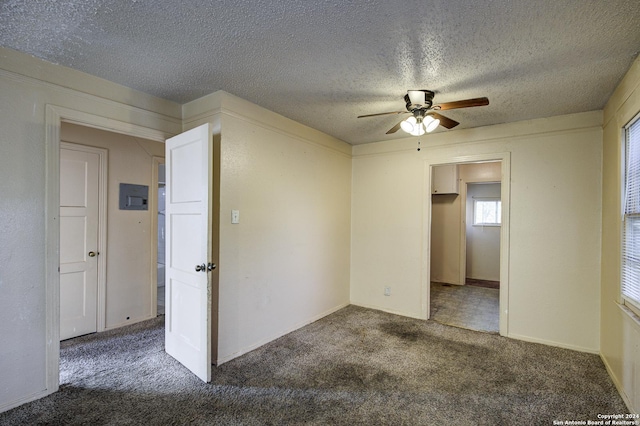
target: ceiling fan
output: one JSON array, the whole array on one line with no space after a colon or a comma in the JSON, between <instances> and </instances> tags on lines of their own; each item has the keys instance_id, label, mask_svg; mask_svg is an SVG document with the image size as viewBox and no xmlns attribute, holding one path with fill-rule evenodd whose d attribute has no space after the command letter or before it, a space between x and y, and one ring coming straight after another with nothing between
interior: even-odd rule
<instances>
[{"instance_id":1,"label":"ceiling fan","mask_svg":"<svg viewBox=\"0 0 640 426\"><path fill-rule=\"evenodd\" d=\"M429 90L409 90L404 97L406 104L406 111L397 111L363 115L357 117L359 118L398 114L413 114L408 119L401 121L385 133L390 134L397 132L401 128L408 133L417 136L433 131L440 125L448 129L454 128L460 123L440 114L436 111L441 111L454 109L488 105L489 101L487 97L476 98L433 105L434 92Z\"/></svg>"}]
</instances>

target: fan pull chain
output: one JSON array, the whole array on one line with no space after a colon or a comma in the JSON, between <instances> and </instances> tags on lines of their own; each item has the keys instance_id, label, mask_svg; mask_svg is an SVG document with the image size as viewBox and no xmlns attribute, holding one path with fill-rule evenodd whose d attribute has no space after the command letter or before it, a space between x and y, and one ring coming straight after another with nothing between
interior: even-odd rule
<instances>
[{"instance_id":1,"label":"fan pull chain","mask_svg":"<svg viewBox=\"0 0 640 426\"><path fill-rule=\"evenodd\" d=\"M422 138L418 137L417 151L420 151L421 149L421 139Z\"/></svg>"}]
</instances>

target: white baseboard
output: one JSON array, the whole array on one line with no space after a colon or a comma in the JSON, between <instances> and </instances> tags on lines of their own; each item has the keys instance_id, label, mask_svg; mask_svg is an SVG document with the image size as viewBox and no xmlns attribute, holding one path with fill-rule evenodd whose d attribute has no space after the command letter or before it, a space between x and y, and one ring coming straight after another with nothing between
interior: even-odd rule
<instances>
[{"instance_id":1,"label":"white baseboard","mask_svg":"<svg viewBox=\"0 0 640 426\"><path fill-rule=\"evenodd\" d=\"M509 333L506 337L529 342L534 343L544 344L544 345L563 348L581 352L594 354L601 355L598 349L589 348L557 342L544 339L532 338L532 337Z\"/></svg>"},{"instance_id":2,"label":"white baseboard","mask_svg":"<svg viewBox=\"0 0 640 426\"><path fill-rule=\"evenodd\" d=\"M422 320L426 319L419 315L402 312L389 309L379 306L372 305L352 302L352 305L375 310L381 311L392 314Z\"/></svg>"},{"instance_id":3,"label":"white baseboard","mask_svg":"<svg viewBox=\"0 0 640 426\"><path fill-rule=\"evenodd\" d=\"M638 414L633 408L630 399L624 390L623 386L618 379L613 373L613 371L610 366L606 358L600 353L600 357L607 371L607 372L615 386L617 390L627 407L630 413Z\"/></svg>"},{"instance_id":4,"label":"white baseboard","mask_svg":"<svg viewBox=\"0 0 640 426\"><path fill-rule=\"evenodd\" d=\"M468 276L467 279L479 280L484 281L494 281L498 282L500 281L499 277L497 278L488 278L476 277L472 277Z\"/></svg>"},{"instance_id":5,"label":"white baseboard","mask_svg":"<svg viewBox=\"0 0 640 426\"><path fill-rule=\"evenodd\" d=\"M18 399L2 405L0 405L0 413L4 412L17 407L24 404L44 397L54 393L54 391L50 391L46 389L23 397Z\"/></svg>"},{"instance_id":6,"label":"white baseboard","mask_svg":"<svg viewBox=\"0 0 640 426\"><path fill-rule=\"evenodd\" d=\"M287 334L314 322L343 308L349 306L350 303L345 303L339 305L297 324L290 328L275 334L256 343L241 349L241 350L219 358L214 362L218 366L253 350Z\"/></svg>"},{"instance_id":7,"label":"white baseboard","mask_svg":"<svg viewBox=\"0 0 640 426\"><path fill-rule=\"evenodd\" d=\"M102 331L106 331L115 329L134 324L152 319L156 317L156 316L149 315L141 318L137 318L132 320L128 320L124 322L113 325L107 327L106 326L104 330L99 330Z\"/></svg>"}]
</instances>

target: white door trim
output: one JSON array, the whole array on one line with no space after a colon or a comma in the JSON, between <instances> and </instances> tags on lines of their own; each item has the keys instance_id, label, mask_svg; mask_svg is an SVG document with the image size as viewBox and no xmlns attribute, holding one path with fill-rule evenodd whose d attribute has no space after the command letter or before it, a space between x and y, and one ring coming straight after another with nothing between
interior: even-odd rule
<instances>
[{"instance_id":1,"label":"white door trim","mask_svg":"<svg viewBox=\"0 0 640 426\"><path fill-rule=\"evenodd\" d=\"M46 388L44 395L58 391L59 385L60 326L59 322L60 314L59 298L60 294L59 269L59 249L60 239L59 218L60 174L59 165L60 131L62 121L152 140L162 142L173 135L168 133L100 116L55 105L47 104L45 115L45 143L46 163L45 178L45 264L46 354Z\"/></svg>"},{"instance_id":2,"label":"white door trim","mask_svg":"<svg viewBox=\"0 0 640 426\"><path fill-rule=\"evenodd\" d=\"M153 162L152 167L151 188L149 192L150 208L153 213L151 216L151 228L155 232L151 232L152 236L152 241L151 245L152 249L151 270L151 279L152 283L151 290L151 311L152 317L157 317L157 301L158 297L157 288L158 278L157 274L158 254L158 235L157 231L158 227L158 193L159 181L158 176L160 164L165 164L165 157L153 156L152 159Z\"/></svg>"},{"instance_id":3,"label":"white door trim","mask_svg":"<svg viewBox=\"0 0 640 426\"><path fill-rule=\"evenodd\" d=\"M97 318L97 331L104 331L106 322L106 297L107 233L107 201L108 169L108 150L69 142L60 141L60 148L91 153L98 155L99 159L98 194L98 243L97 250L99 254L97 257L97 308L96 312Z\"/></svg>"},{"instance_id":4,"label":"white door trim","mask_svg":"<svg viewBox=\"0 0 640 426\"><path fill-rule=\"evenodd\" d=\"M423 197L423 231L422 254L421 258L423 262L422 275L422 318L426 319L430 317L430 272L431 249L431 217L432 213L431 192L431 171L433 166L445 164L459 164L489 161L501 161L501 182L502 218L500 245L500 292L499 299L500 311L499 328L501 336L508 336L509 326L509 261L510 247L509 243L510 229L510 183L511 165L510 160L511 152L503 152L463 156L454 156L425 159Z\"/></svg>"}]
</instances>

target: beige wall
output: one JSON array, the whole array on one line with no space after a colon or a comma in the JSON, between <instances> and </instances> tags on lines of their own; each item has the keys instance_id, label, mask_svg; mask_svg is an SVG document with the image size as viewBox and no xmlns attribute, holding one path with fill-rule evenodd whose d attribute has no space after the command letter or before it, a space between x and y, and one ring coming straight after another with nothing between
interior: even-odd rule
<instances>
[{"instance_id":1,"label":"beige wall","mask_svg":"<svg viewBox=\"0 0 640 426\"><path fill-rule=\"evenodd\" d=\"M219 262L218 363L224 362L349 304L350 230L351 159L349 145L224 92L218 92L185 106L187 129L216 116L214 127L220 131L220 253ZM240 210L240 224L231 224L231 209Z\"/></svg>"},{"instance_id":2,"label":"beige wall","mask_svg":"<svg viewBox=\"0 0 640 426\"><path fill-rule=\"evenodd\" d=\"M462 219L465 215L466 182L493 182L501 180L501 167L499 162L484 162L472 164L462 164L458 165L459 177L459 186L460 194L440 194L431 196L432 209L431 222L431 281L463 285L465 281L465 234L465 223Z\"/></svg>"},{"instance_id":3,"label":"beige wall","mask_svg":"<svg viewBox=\"0 0 640 426\"><path fill-rule=\"evenodd\" d=\"M601 354L615 382L630 408L636 412L640 412L640 320L631 316L620 308L620 274L621 260L620 256L621 214L622 138L622 130L640 111L640 59L637 59L607 104L604 113L602 232L601 327Z\"/></svg>"},{"instance_id":4,"label":"beige wall","mask_svg":"<svg viewBox=\"0 0 640 426\"><path fill-rule=\"evenodd\" d=\"M152 276L156 248L155 241L154 216L158 214L154 209L155 203L146 211L125 211L119 209L119 183L127 183L149 186L150 202L156 199L152 185L153 157L164 157L164 147L163 143L76 125L64 123L61 129L61 141L108 149L107 228L107 249L105 323L107 329L150 318L156 301L152 299L153 293Z\"/></svg>"},{"instance_id":5,"label":"beige wall","mask_svg":"<svg viewBox=\"0 0 640 426\"><path fill-rule=\"evenodd\" d=\"M426 278L428 259L428 232L425 228L429 193L426 183L428 165L433 163L464 162L472 156L510 153L510 189L509 276L500 278L508 281L508 306L501 306L502 315L508 310L508 336L592 352L599 351L600 193L601 182L602 114L598 111L473 129L437 133L424 138L421 152L415 150L415 138L355 146L353 153L351 301L356 304L417 317L422 317L421 300L428 289ZM383 296L384 286L392 286L392 296Z\"/></svg>"},{"instance_id":6,"label":"beige wall","mask_svg":"<svg viewBox=\"0 0 640 426\"><path fill-rule=\"evenodd\" d=\"M70 114L71 110L81 113L73 114L81 121L93 121L107 127L134 128L161 138L179 132L181 128L180 108L177 104L159 99L70 69L50 64L7 49L0 48L0 129L0 207L2 243L0 247L0 322L2 326L0 352L0 412L57 390L57 356L58 338L54 324L58 321L56 291L58 258L57 231L58 200L57 141L48 139L59 127L59 118Z\"/></svg>"},{"instance_id":7,"label":"beige wall","mask_svg":"<svg viewBox=\"0 0 640 426\"><path fill-rule=\"evenodd\" d=\"M463 285L464 281L460 271L461 259L464 255L461 244L462 233L461 206L461 196L457 194L440 194L431 196L432 213L431 218L431 270L431 281L436 282Z\"/></svg>"}]
</instances>

